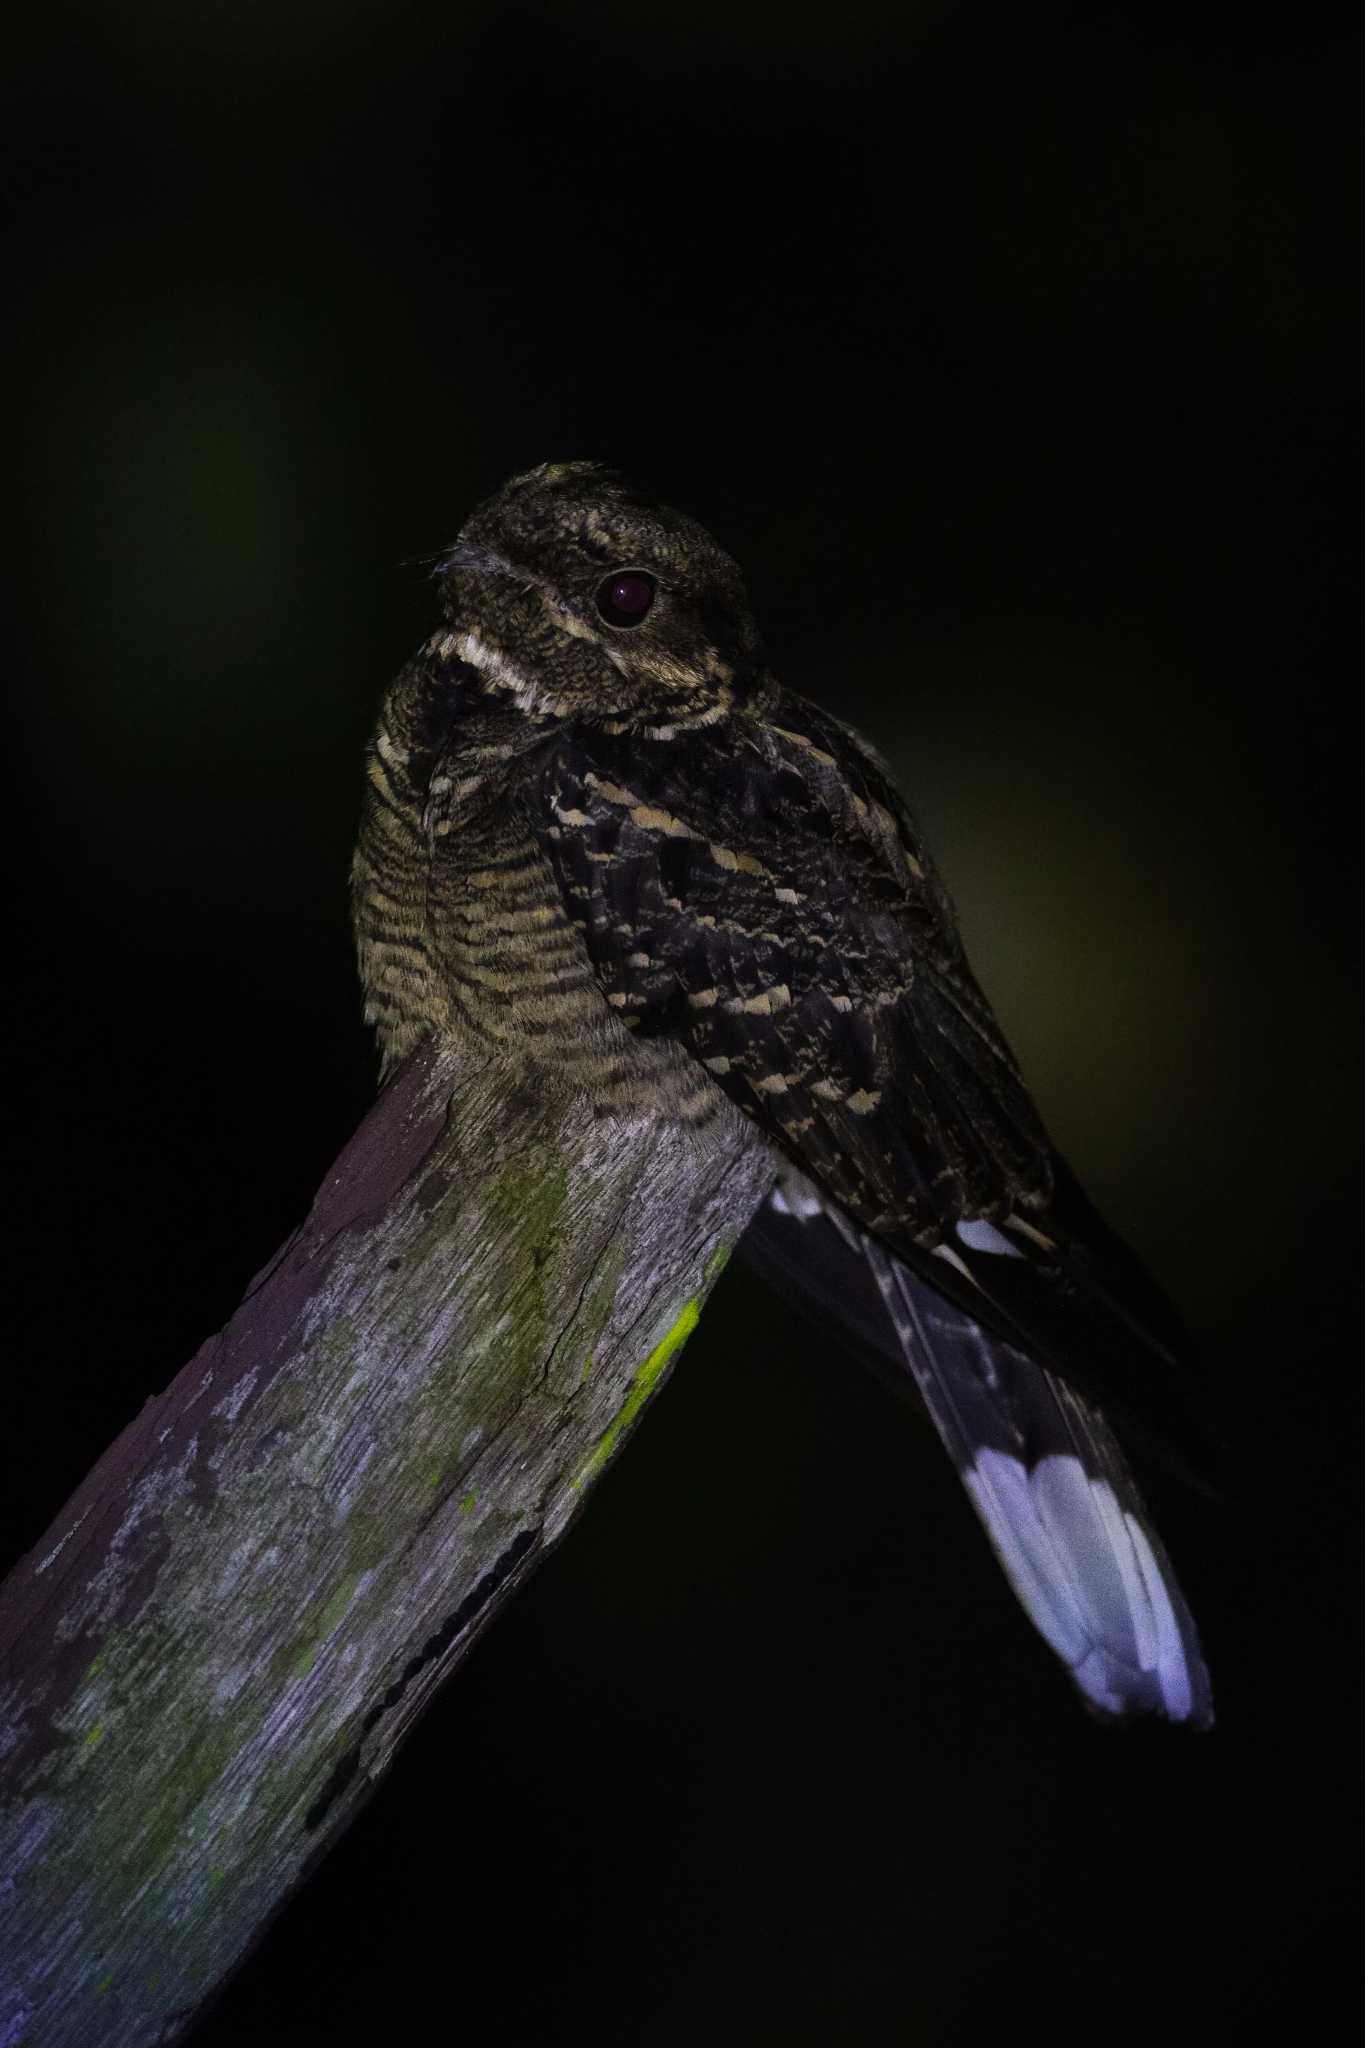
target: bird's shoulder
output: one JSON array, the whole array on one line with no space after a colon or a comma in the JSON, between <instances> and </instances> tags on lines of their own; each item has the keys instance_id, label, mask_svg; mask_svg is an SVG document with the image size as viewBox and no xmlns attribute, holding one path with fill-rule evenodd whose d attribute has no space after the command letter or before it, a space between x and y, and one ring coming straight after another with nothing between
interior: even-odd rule
<instances>
[{"instance_id":1,"label":"bird's shoulder","mask_svg":"<svg viewBox=\"0 0 1365 2048\"><path fill-rule=\"evenodd\" d=\"M853 729L796 694L773 689L756 708L739 710L719 724L657 738L575 724L564 727L539 755L542 786L553 821L573 832L620 839L614 828L624 810L633 829L629 844L640 849L671 839L723 850L714 865L722 875L741 877L744 894L765 895L759 885L778 874L772 860L799 864L816 888L834 888L849 913L916 906L953 928L952 908L908 811L880 757Z\"/></svg>"}]
</instances>

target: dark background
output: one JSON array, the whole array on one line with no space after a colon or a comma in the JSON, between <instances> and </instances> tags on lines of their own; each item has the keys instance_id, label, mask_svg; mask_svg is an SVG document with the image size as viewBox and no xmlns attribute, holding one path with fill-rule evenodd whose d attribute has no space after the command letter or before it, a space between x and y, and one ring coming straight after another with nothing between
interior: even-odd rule
<instances>
[{"instance_id":1,"label":"dark background","mask_svg":"<svg viewBox=\"0 0 1365 2048\"><path fill-rule=\"evenodd\" d=\"M1020 1618L929 1435L733 1264L670 1385L572 1537L472 1656L351 1835L238 1978L200 2038L208 2045L424 2034L433 1999L455 2033L516 2043L957 2042L1004 2021L1087 2042L1265 2020L1310 2026L1355 1946L1360 1679L1353 1535L1359 1452L1359 778L1354 737L1362 384L1360 132L1365 46L1300 9L1253 28L1244 9L708 4L631 7L96 5L33 8L2 87L15 309L5 328L12 613L6 774L8 1100L18 1256L7 1294L10 1553L34 1541L106 1441L220 1321L300 1212L373 1091L343 904L363 738L380 690L433 620L422 561L507 472L544 458L609 458L709 522L743 563L780 673L868 729L895 762L957 894L971 948L1061 1145L1188 1314L1230 1447L1223 1508L1155 1484L1214 1662L1221 1721L1211 1737L1094 1731Z\"/></svg>"}]
</instances>

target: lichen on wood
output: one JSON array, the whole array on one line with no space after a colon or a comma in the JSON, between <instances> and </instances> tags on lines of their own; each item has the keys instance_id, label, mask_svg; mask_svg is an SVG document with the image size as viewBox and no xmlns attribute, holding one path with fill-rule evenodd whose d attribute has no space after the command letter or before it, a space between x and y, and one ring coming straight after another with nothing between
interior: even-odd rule
<instances>
[{"instance_id":1,"label":"lichen on wood","mask_svg":"<svg viewBox=\"0 0 1365 2048\"><path fill-rule=\"evenodd\" d=\"M341 1833L418 1715L498 1608L567 1526L668 1371L720 1266L771 1178L770 1158L738 1117L705 1142L680 1127L595 1121L580 1103L537 1100L501 1068L428 1043L406 1062L324 1182L308 1219L255 1281L231 1321L126 1429L0 1592L0 2048L87 2048L177 2040L306 1871Z\"/></svg>"}]
</instances>

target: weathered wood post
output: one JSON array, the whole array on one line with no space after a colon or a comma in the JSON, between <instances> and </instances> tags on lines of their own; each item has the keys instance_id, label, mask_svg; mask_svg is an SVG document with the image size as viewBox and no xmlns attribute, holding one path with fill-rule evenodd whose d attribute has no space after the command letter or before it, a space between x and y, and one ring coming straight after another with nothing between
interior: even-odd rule
<instances>
[{"instance_id":1,"label":"weathered wood post","mask_svg":"<svg viewBox=\"0 0 1365 2048\"><path fill-rule=\"evenodd\" d=\"M401 1069L326 1179L307 1221L253 1284L231 1321L132 1422L0 1591L0 2048L100 2048L177 2040L300 1878L339 1835L425 1705L502 1602L565 1530L691 1330L710 1284L771 1178L771 1164L741 1130L710 1150L682 1130L601 1122L521 1096L505 1069L426 1044Z\"/></svg>"}]
</instances>

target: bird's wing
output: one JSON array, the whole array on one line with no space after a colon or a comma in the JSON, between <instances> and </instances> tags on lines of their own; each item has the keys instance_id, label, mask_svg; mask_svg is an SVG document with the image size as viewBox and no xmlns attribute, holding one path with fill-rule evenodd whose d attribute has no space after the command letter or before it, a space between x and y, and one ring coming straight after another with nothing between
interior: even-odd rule
<instances>
[{"instance_id":1,"label":"bird's wing","mask_svg":"<svg viewBox=\"0 0 1365 2048\"><path fill-rule=\"evenodd\" d=\"M828 1202L970 1313L1060 1373L1113 1399L1159 1436L1180 1424L1177 1382L1159 1294L1085 1204L1051 1149L1006 1043L964 959L949 902L890 783L861 741L799 699L783 697L772 714L657 743L568 729L547 753L534 824L610 1006L639 1037L665 1035L683 1046L818 1187Z\"/></svg>"},{"instance_id":2,"label":"bird's wing","mask_svg":"<svg viewBox=\"0 0 1365 2048\"><path fill-rule=\"evenodd\" d=\"M1123 1457L1085 1386L1120 1392L1139 1413L1170 1367L1156 1291L1093 1215L1048 1144L1010 1054L962 955L949 903L876 759L832 721L788 699L775 720L648 746L566 733L548 755L536 828L610 1006L637 1035L671 1037L766 1131L812 1186L806 1212L839 1247L841 1310L908 1368L1023 1606L1097 1712L1153 1711L1202 1725L1210 1718L1208 1682L1188 1611Z\"/></svg>"}]
</instances>

